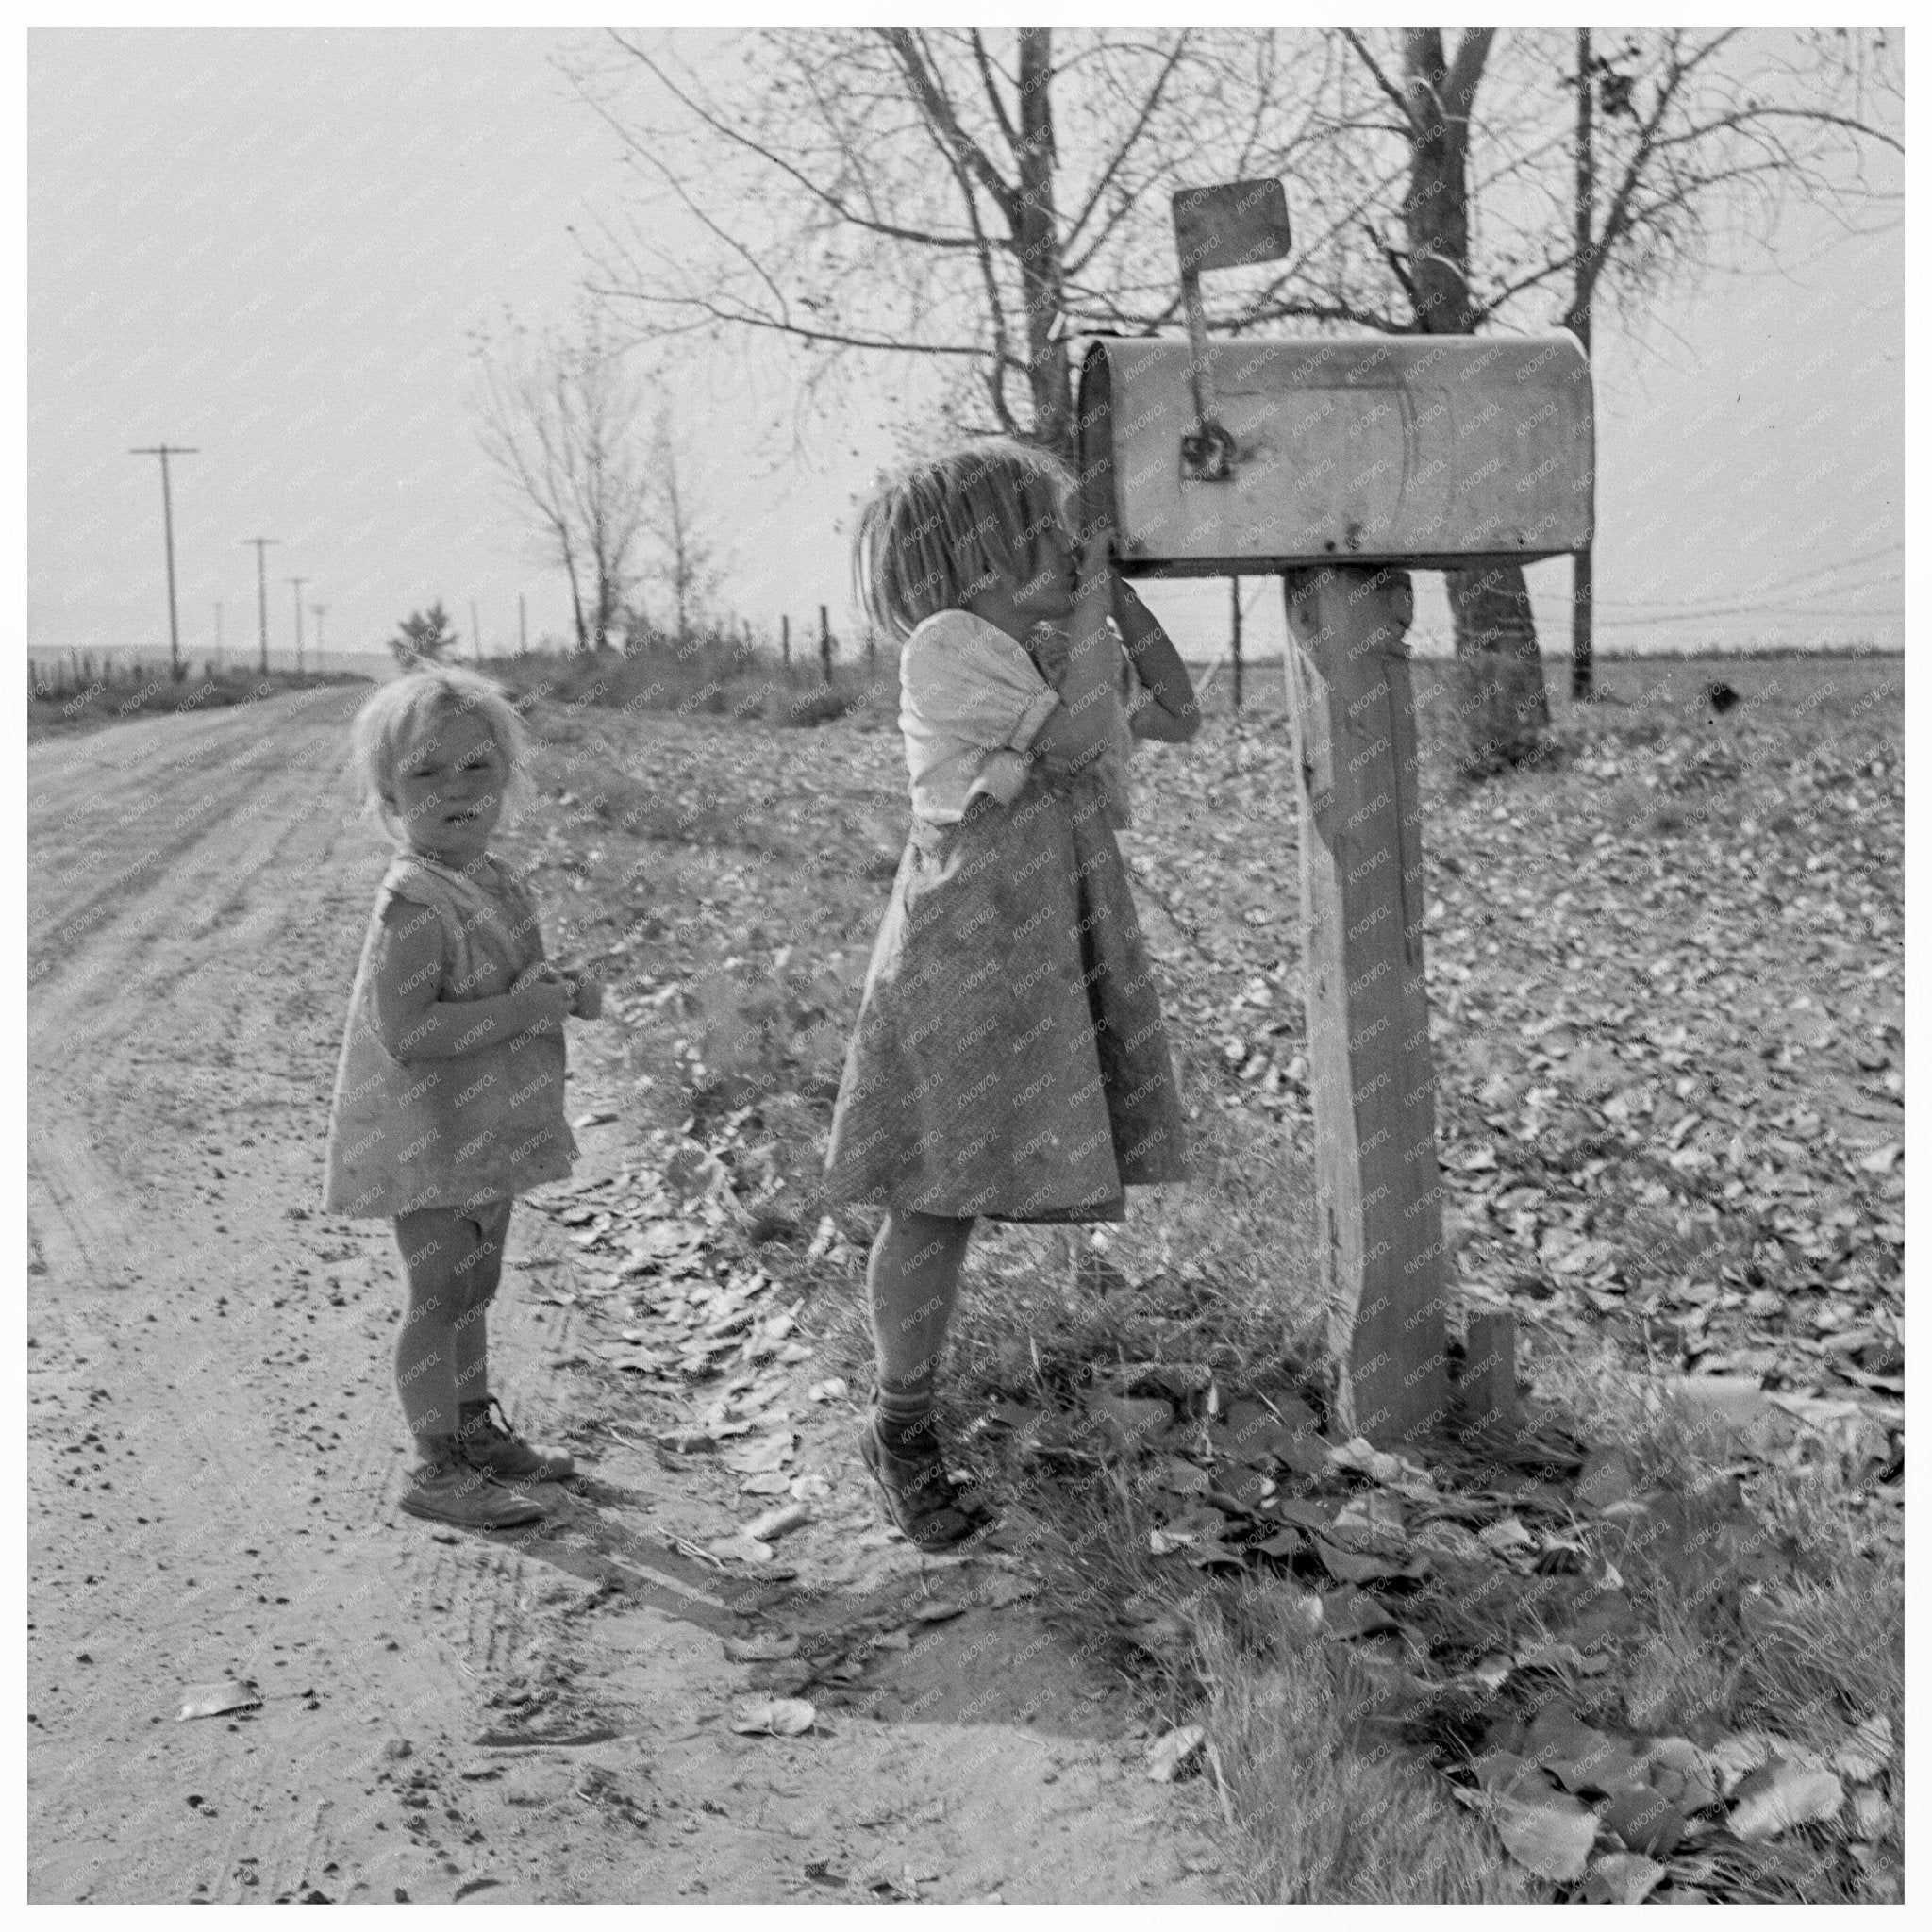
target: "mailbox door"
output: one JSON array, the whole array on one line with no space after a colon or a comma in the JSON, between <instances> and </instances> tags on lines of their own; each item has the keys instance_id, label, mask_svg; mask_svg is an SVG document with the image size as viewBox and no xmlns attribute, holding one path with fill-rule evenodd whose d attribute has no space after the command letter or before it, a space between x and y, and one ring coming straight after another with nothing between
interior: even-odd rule
<instances>
[{"instance_id":1,"label":"mailbox door","mask_svg":"<svg viewBox=\"0 0 1932 1932\"><path fill-rule=\"evenodd\" d=\"M1179 438L1193 426L1187 344L1152 340L1103 342L1090 353L1082 373L1080 420L1088 515L1111 522L1126 570L1201 575L1280 569L1342 558L1460 568L1480 558L1533 558L1579 548L1590 541L1594 482L1589 368L1573 336L1522 341L1436 337L1211 345L1219 418L1236 444L1230 480L1200 482L1186 475Z\"/></svg>"}]
</instances>

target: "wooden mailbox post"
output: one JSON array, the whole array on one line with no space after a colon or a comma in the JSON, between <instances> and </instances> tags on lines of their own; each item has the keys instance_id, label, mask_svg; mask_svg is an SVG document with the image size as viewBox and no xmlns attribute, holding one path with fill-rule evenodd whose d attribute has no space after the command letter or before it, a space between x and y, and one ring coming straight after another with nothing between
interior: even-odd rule
<instances>
[{"instance_id":1,"label":"wooden mailbox post","mask_svg":"<svg viewBox=\"0 0 1932 1932\"><path fill-rule=\"evenodd\" d=\"M1191 284L1191 340L1100 340L1083 363L1078 408L1084 517L1111 532L1126 575L1283 575L1290 637L1287 669L1299 799L1305 982L1316 1138L1317 1215L1341 1426L1384 1443L1417 1440L1446 1421L1445 1272L1423 932L1424 909L1414 697L1406 634L1413 616L1408 567L1467 569L1488 558L1522 561L1579 549L1591 541L1594 431L1588 361L1573 335L1513 339L1424 337L1206 341ZM1287 224L1256 182L1175 197L1184 274L1282 253ZM1259 245L1241 248L1231 228L1257 207Z\"/></svg>"}]
</instances>

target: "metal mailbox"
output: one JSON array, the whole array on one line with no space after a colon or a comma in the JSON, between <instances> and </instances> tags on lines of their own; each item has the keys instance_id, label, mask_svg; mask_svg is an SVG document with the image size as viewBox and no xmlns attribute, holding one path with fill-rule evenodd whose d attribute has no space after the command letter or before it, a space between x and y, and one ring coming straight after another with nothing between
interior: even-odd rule
<instances>
[{"instance_id":1,"label":"metal mailbox","mask_svg":"<svg viewBox=\"0 0 1932 1932\"><path fill-rule=\"evenodd\" d=\"M1531 338L1409 337L1217 341L1206 345L1210 391L1233 451L1224 480L1196 480L1181 444L1199 424L1191 343L1171 339L1101 339L1084 358L1078 408L1083 504L1090 525L1113 529L1121 566L1128 575L1247 575L1341 561L1464 570L1479 559L1522 561L1583 549L1591 541L1594 468L1592 391L1588 358L1569 332Z\"/></svg>"}]
</instances>

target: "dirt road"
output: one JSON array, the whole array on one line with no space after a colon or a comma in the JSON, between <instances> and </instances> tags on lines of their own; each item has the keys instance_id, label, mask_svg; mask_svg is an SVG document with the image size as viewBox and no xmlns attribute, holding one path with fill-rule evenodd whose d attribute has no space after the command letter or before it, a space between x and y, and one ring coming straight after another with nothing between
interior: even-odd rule
<instances>
[{"instance_id":1,"label":"dirt road","mask_svg":"<svg viewBox=\"0 0 1932 1932\"><path fill-rule=\"evenodd\" d=\"M783 1548L798 1577L792 1606L676 1554L671 1535L722 1534L742 1511L733 1483L609 1441L591 1485L533 1539L456 1537L398 1515L392 1503L405 1446L388 1368L399 1295L387 1229L317 1212L324 1125L344 998L384 846L349 799L344 724L358 694L330 691L46 741L30 748L29 1894L38 1901L935 1898L1209 1900L1216 1892L1200 1788L1151 1786L1118 1696L1018 1603L924 1624L915 1606L963 1583L876 1532L832 1417L801 1407L802 1457L830 1479L820 1523ZM843 1620L917 1635L874 1652L891 1682L794 1740L734 1736L726 1723L755 1674L724 1656L724 1638ZM491 1334L495 1387L535 1433L571 1421L573 1312L530 1299L531 1270L566 1253L553 1224L523 1211ZM235 1675L259 1687L258 1711L177 1723L185 1687ZM574 1093L594 1108L622 1042L586 1031L575 1044ZM610 1174L637 1152L591 1128L582 1174Z\"/></svg>"}]
</instances>

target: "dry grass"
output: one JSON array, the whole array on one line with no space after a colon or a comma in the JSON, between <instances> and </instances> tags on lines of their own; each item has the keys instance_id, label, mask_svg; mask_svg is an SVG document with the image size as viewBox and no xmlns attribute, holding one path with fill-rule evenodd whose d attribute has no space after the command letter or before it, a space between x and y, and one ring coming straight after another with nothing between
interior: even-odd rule
<instances>
[{"instance_id":1,"label":"dry grass","mask_svg":"<svg viewBox=\"0 0 1932 1932\"><path fill-rule=\"evenodd\" d=\"M296 673L275 668L264 675L241 664L220 668L208 660L197 672L184 662L182 678L172 678L166 658L110 653L72 653L65 661L34 661L28 666L28 741L58 734L92 730L138 718L226 708L256 702L288 691L338 684L366 683L358 674Z\"/></svg>"},{"instance_id":2,"label":"dry grass","mask_svg":"<svg viewBox=\"0 0 1932 1932\"><path fill-rule=\"evenodd\" d=\"M1501 1859L1490 1829L1457 1808L1341 1645L1305 1642L1287 1579L1258 1588L1148 1557L1149 1510L1129 1472L1077 1445L1043 1457L982 1421L1006 1399L1065 1405L1108 1362L1208 1363L1225 1392L1298 1390L1319 1402L1320 1327L1306 1125L1222 1108L1233 1083L1209 1022L1174 1008L1170 1027L1194 1139L1195 1182L1139 1194L1103 1246L1062 1230L983 1225L974 1241L953 1342L947 1398L967 1454L1010 1500L1007 1520L1030 1538L1050 1607L1084 1646L1108 1653L1138 1686L1150 1718L1208 1724L1234 1823L1229 1843L1253 1898L1269 1901L1548 1899L1555 1890ZM549 797L528 853L552 860L545 903L576 924L558 947L608 958L644 1118L711 1137L735 1122L740 1183L770 1264L808 1304L825 1370L863 1383L872 1352L858 1268L874 1220L841 1209L853 1258L807 1261L805 1249L824 1209L819 1167L844 1047L905 814L897 742L874 708L822 732L775 731L748 707L730 722L587 693L536 704ZM1586 1439L1624 1448L1639 1486L1674 1493L1686 1534L1743 1519L1766 1561L1696 1577L1637 1552L1623 1567L1639 1622L1591 1714L1621 1730L1762 1729L1821 1746L1868 1712L1887 1712L1902 1739L1903 1562L1857 1499L1823 1467L1737 1481L1719 1448L1647 1401L1628 1360L1535 1336L1537 1385ZM1710 1888L1727 1896L1822 1900L1886 1896L1882 1877L1863 1890L1835 1825L1710 1855ZM1720 667L1741 690L1781 680L1797 736L1839 731L1894 671L1890 665ZM1668 682L1690 703L1707 666L1606 665L1603 682L1641 701ZM1658 1214L1641 1225L1674 1267L1728 1235ZM1587 714L1589 731L1642 734L1650 720L1612 706ZM1562 798L1562 759L1511 782ZM1658 800L1639 785L1627 799L1633 835ZM1557 740L1585 725L1553 687Z\"/></svg>"}]
</instances>

